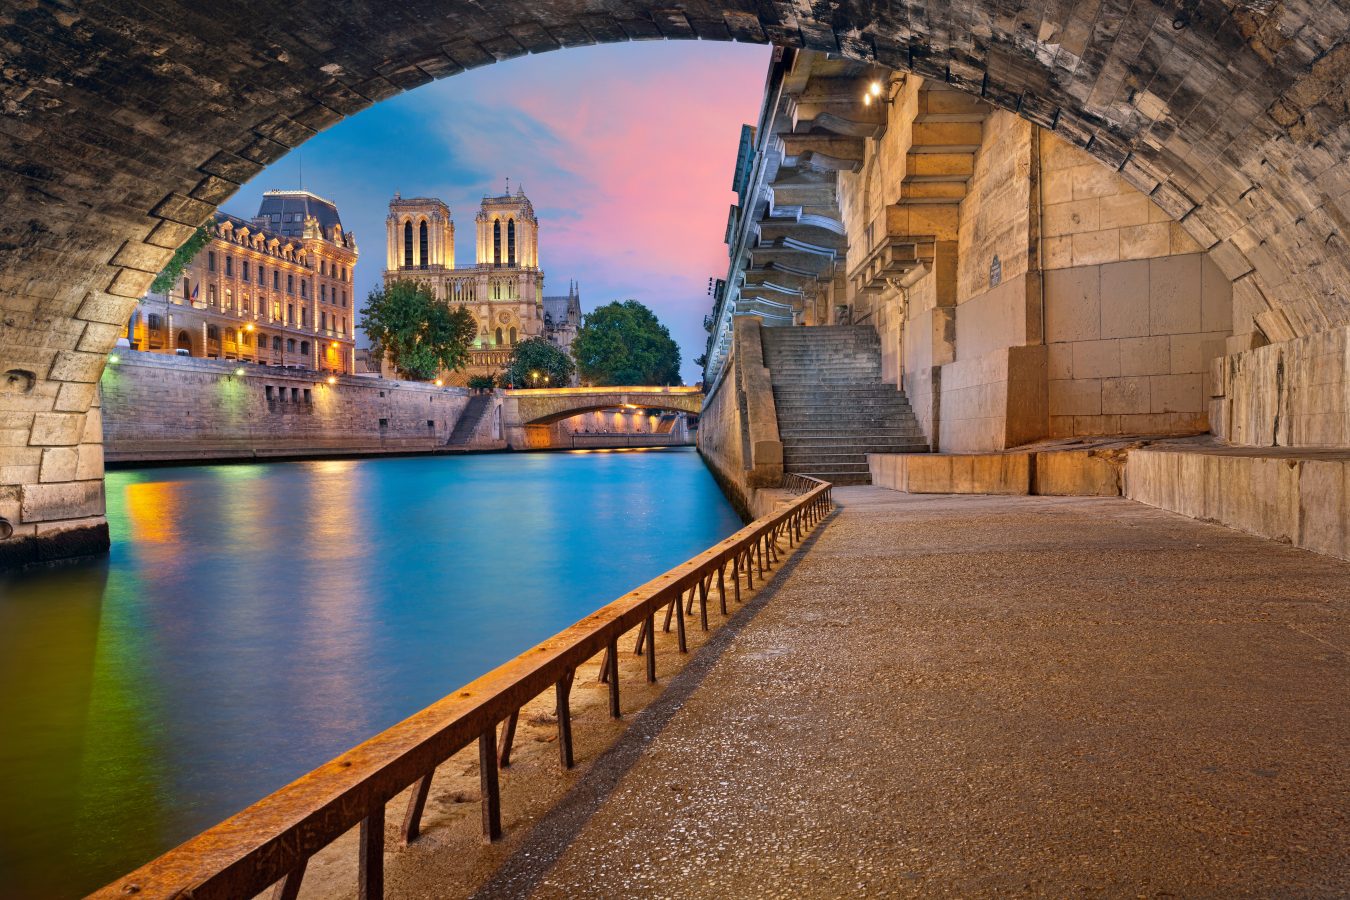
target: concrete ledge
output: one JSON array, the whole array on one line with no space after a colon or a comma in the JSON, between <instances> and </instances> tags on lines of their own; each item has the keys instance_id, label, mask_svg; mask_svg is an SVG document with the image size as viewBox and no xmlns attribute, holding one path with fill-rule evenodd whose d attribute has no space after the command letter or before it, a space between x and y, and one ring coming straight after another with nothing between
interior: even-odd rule
<instances>
[{"instance_id":1,"label":"concrete ledge","mask_svg":"<svg viewBox=\"0 0 1350 900\"><path fill-rule=\"evenodd\" d=\"M1350 450L1324 450L1257 448L1176 448L1160 447L1131 451L1126 462L1124 495L1129 499L1342 559L1350 559Z\"/></svg>"},{"instance_id":2,"label":"concrete ledge","mask_svg":"<svg viewBox=\"0 0 1350 900\"><path fill-rule=\"evenodd\" d=\"M1030 492L1031 457L1024 453L990 453L986 454L867 454L873 485L911 493L949 494L954 493L1024 495Z\"/></svg>"},{"instance_id":3,"label":"concrete ledge","mask_svg":"<svg viewBox=\"0 0 1350 900\"><path fill-rule=\"evenodd\" d=\"M1052 496L1121 496L1124 464L1128 454L1126 450L1096 450L1082 449L1039 452L1033 454L1032 494Z\"/></svg>"}]
</instances>

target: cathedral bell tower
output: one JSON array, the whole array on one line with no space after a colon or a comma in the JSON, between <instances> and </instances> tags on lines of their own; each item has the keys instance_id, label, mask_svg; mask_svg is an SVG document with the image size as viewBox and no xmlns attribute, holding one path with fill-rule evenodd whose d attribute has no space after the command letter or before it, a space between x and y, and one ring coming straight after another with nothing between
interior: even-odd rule
<instances>
[{"instance_id":1,"label":"cathedral bell tower","mask_svg":"<svg viewBox=\"0 0 1350 900\"><path fill-rule=\"evenodd\" d=\"M477 230L476 262L480 266L495 268L538 268L538 223L531 203L519 187L514 195L510 193L509 184L506 193L500 196L483 198L476 218Z\"/></svg>"},{"instance_id":2,"label":"cathedral bell tower","mask_svg":"<svg viewBox=\"0 0 1350 900\"><path fill-rule=\"evenodd\" d=\"M449 208L442 201L432 198L418 198L404 199L397 195L390 201L387 219L387 273L405 271L411 275L418 271L445 270L454 269L454 225Z\"/></svg>"}]
</instances>

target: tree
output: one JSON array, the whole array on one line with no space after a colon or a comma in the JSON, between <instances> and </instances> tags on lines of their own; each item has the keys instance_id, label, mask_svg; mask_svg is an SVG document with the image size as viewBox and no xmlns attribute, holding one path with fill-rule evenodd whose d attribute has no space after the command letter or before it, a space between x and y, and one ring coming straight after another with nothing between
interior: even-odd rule
<instances>
[{"instance_id":1,"label":"tree","mask_svg":"<svg viewBox=\"0 0 1350 900\"><path fill-rule=\"evenodd\" d=\"M442 370L458 371L468 363L470 346L477 335L477 322L473 314L462 305L454 309L436 299L427 287L414 281L399 280L371 292L361 312L361 326L371 340L387 352L392 363L399 371L414 379L431 380Z\"/></svg>"},{"instance_id":2,"label":"tree","mask_svg":"<svg viewBox=\"0 0 1350 900\"><path fill-rule=\"evenodd\" d=\"M571 348L583 379L597 385L665 385L680 384L680 351L668 330L644 304L632 299L605 305L586 315Z\"/></svg>"},{"instance_id":3,"label":"tree","mask_svg":"<svg viewBox=\"0 0 1350 900\"><path fill-rule=\"evenodd\" d=\"M205 226L200 226L173 254L168 263L151 284L151 292L166 294L173 290L181 277L183 271L210 240L210 234Z\"/></svg>"},{"instance_id":4,"label":"tree","mask_svg":"<svg viewBox=\"0 0 1350 900\"><path fill-rule=\"evenodd\" d=\"M519 387L551 386L556 387L570 384L575 368L573 360L562 350L543 337L532 337L519 342L514 348L511 359L502 377L503 384Z\"/></svg>"}]
</instances>

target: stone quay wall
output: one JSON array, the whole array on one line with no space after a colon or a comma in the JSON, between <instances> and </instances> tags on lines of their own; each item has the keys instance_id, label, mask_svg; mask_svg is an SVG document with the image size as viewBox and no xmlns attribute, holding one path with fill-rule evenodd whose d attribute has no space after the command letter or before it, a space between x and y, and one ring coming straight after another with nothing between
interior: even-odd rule
<instances>
[{"instance_id":1,"label":"stone quay wall","mask_svg":"<svg viewBox=\"0 0 1350 900\"><path fill-rule=\"evenodd\" d=\"M727 497L742 517L749 519L765 513L765 489L779 488L783 477L783 454L768 369L764 365L761 335L761 319L745 316L734 319L732 348L721 375L705 397L698 430L698 447L703 458Z\"/></svg>"},{"instance_id":2,"label":"stone quay wall","mask_svg":"<svg viewBox=\"0 0 1350 900\"><path fill-rule=\"evenodd\" d=\"M467 389L359 376L329 376L314 372L121 350L105 371L100 384L104 433L103 454L108 462L182 461L421 452L442 450L471 395ZM499 418L486 414L468 449L495 449L506 445L490 432Z\"/></svg>"}]
</instances>

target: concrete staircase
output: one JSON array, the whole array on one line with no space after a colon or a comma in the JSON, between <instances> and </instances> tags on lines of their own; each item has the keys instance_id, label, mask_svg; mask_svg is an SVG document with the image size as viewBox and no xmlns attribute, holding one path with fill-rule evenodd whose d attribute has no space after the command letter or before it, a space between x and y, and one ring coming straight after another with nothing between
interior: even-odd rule
<instances>
[{"instance_id":1,"label":"concrete staircase","mask_svg":"<svg viewBox=\"0 0 1350 900\"><path fill-rule=\"evenodd\" d=\"M880 341L871 326L822 326L818 327L772 327L761 329L764 358L770 373L784 455L784 472L809 475L840 484L870 484L867 453L922 453L930 449L904 394L893 385L882 383Z\"/></svg>"},{"instance_id":2,"label":"concrete staircase","mask_svg":"<svg viewBox=\"0 0 1350 900\"><path fill-rule=\"evenodd\" d=\"M469 444L486 412L490 409L493 398L491 394L474 394L469 399L467 404L455 425L447 442L446 446L463 446Z\"/></svg>"}]
</instances>

